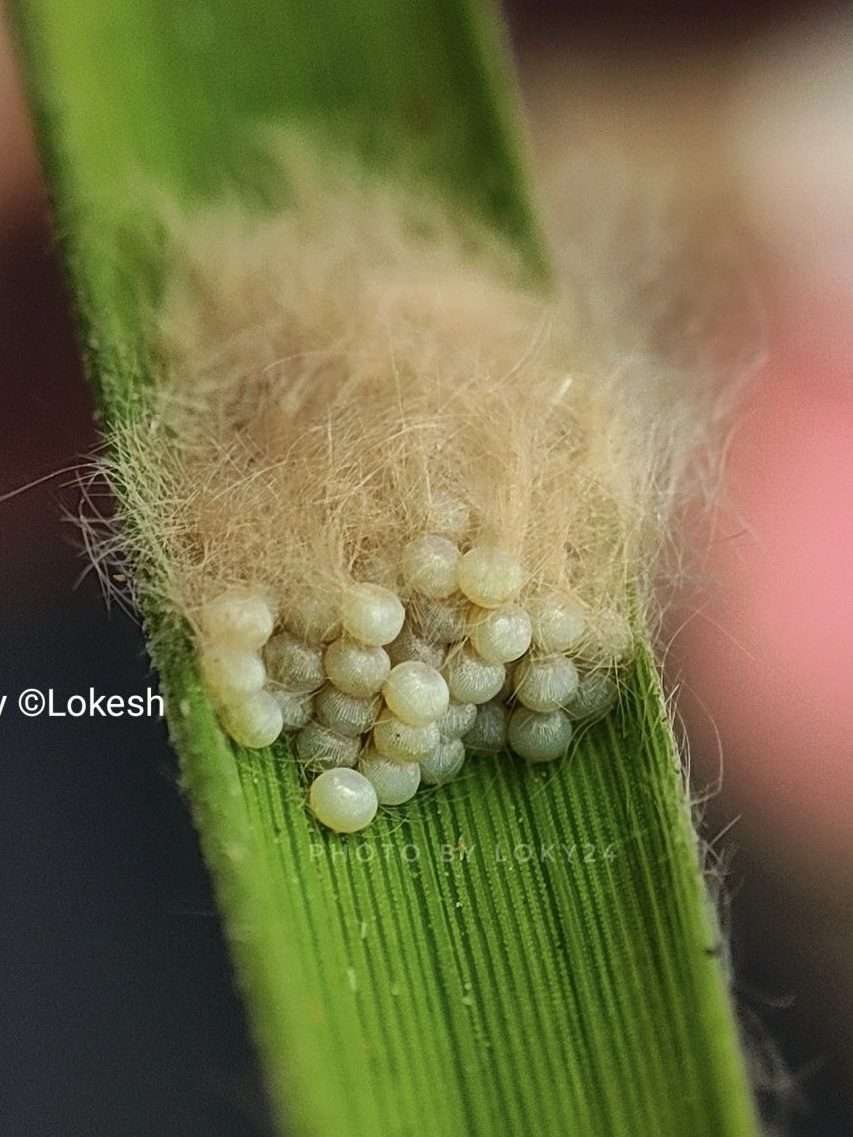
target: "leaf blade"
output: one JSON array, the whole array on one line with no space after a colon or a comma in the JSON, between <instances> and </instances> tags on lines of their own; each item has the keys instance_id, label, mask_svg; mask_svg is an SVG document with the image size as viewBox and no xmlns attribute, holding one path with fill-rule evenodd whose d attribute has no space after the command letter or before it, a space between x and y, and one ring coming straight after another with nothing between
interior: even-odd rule
<instances>
[{"instance_id":1,"label":"leaf blade","mask_svg":"<svg viewBox=\"0 0 853 1137\"><path fill-rule=\"evenodd\" d=\"M275 1099L303 1133L404 1134L580 1133L594 1137L748 1137L755 1132L753 1110L701 879L696 848L658 679L647 658L635 672L621 720L595 727L579 745L575 760L542 774L515 766L473 762L469 777L380 821L369 835L345 842L318 831L307 816L295 767L267 753L232 753L197 682L189 644L150 613L155 655L169 696L171 728ZM64 230L100 392L109 414L123 415L144 384L147 337L133 244L148 220L127 207L140 171L191 197L207 197L236 175L254 193L249 138L258 120L317 119L380 164L403 158L520 242L535 267L542 257L495 53L495 33L478 1L368 5L348 0L237 5L93 0L88 3L31 0L20 15Z\"/></svg>"}]
</instances>

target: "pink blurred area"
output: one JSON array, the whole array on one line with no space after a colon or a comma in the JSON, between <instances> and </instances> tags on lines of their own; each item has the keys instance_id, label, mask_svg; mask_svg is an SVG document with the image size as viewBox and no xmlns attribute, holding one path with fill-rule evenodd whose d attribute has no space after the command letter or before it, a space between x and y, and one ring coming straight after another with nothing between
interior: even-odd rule
<instances>
[{"instance_id":1,"label":"pink blurred area","mask_svg":"<svg viewBox=\"0 0 853 1137\"><path fill-rule=\"evenodd\" d=\"M727 464L724 505L717 517L704 574L709 583L674 643L671 662L685 686L681 704L695 751L707 773L719 750L724 764L724 792L766 843L792 862L820 873L821 866L842 878L853 876L851 817L853 803L853 323L846 310L818 311L805 325L800 309L780 312L780 325L770 338L768 364L741 409Z\"/></svg>"},{"instance_id":2,"label":"pink blurred area","mask_svg":"<svg viewBox=\"0 0 853 1137\"><path fill-rule=\"evenodd\" d=\"M60 488L74 477L73 469L96 444L92 399L84 383L50 225L47 197L41 177L20 78L15 67L9 35L0 19L0 362L0 419L4 426L4 441L0 453L0 580L4 589L13 589L21 596L70 587L82 565L77 550L78 540L71 527L61 521L62 508L73 508L73 495L63 495ZM32 481L62 470L66 472L22 494L14 492Z\"/></svg>"},{"instance_id":3,"label":"pink blurred area","mask_svg":"<svg viewBox=\"0 0 853 1137\"><path fill-rule=\"evenodd\" d=\"M801 24L746 52L733 73L722 119L722 157L728 161L740 210L752 230L757 262L762 265L767 322L767 362L740 409L727 464L726 484L709 551L707 595L698 604L704 614L687 623L674 648L687 689L682 704L698 754L712 755L717 731L725 768L725 789L768 849L818 879L828 875L849 889L853 872L853 348L853 22L834 19L826 23Z\"/></svg>"}]
</instances>

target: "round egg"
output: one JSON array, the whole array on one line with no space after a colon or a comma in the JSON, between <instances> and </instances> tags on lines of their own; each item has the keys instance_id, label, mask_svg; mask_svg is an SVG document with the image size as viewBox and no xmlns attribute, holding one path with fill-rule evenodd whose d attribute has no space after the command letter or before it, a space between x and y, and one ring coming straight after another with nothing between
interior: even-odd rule
<instances>
[{"instance_id":1,"label":"round egg","mask_svg":"<svg viewBox=\"0 0 853 1137\"><path fill-rule=\"evenodd\" d=\"M586 630L586 619L584 611L579 602L570 598L561 598L555 595L543 595L530 599L527 605L532 627L532 639L535 649L542 654L556 654L575 649L580 645Z\"/></svg>"},{"instance_id":2,"label":"round egg","mask_svg":"<svg viewBox=\"0 0 853 1137\"><path fill-rule=\"evenodd\" d=\"M272 745L281 734L284 726L282 712L275 698L268 691L260 690L222 708L220 713L223 727L232 739L242 746L251 749L259 749Z\"/></svg>"},{"instance_id":3,"label":"round egg","mask_svg":"<svg viewBox=\"0 0 853 1137\"><path fill-rule=\"evenodd\" d=\"M376 791L370 781L359 771L345 768L326 770L314 780L309 790L309 805L314 815L321 824L338 833L348 834L357 832L367 827L375 818L379 804Z\"/></svg>"},{"instance_id":4,"label":"round egg","mask_svg":"<svg viewBox=\"0 0 853 1137\"><path fill-rule=\"evenodd\" d=\"M410 610L412 624L418 635L429 642L444 645L461 641L467 637L467 606L463 599L456 597L451 597L445 600L434 600L416 595L411 599Z\"/></svg>"},{"instance_id":5,"label":"round egg","mask_svg":"<svg viewBox=\"0 0 853 1137\"><path fill-rule=\"evenodd\" d=\"M402 560L403 579L410 590L432 599L446 599L457 589L457 569L460 553L456 545L445 537L429 533L409 543L403 551Z\"/></svg>"},{"instance_id":6,"label":"round egg","mask_svg":"<svg viewBox=\"0 0 853 1137\"><path fill-rule=\"evenodd\" d=\"M578 673L573 663L564 656L553 656L544 658L527 657L516 666L513 673L514 693L519 702L531 710L541 712L551 711L565 706L578 688Z\"/></svg>"},{"instance_id":7,"label":"round egg","mask_svg":"<svg viewBox=\"0 0 853 1137\"><path fill-rule=\"evenodd\" d=\"M199 663L201 674L212 696L217 700L227 702L258 692L263 688L267 677L264 665L259 655L251 651L205 644L201 653Z\"/></svg>"},{"instance_id":8,"label":"round egg","mask_svg":"<svg viewBox=\"0 0 853 1137\"><path fill-rule=\"evenodd\" d=\"M384 712L373 728L372 738L375 749L385 757L402 762L416 762L427 756L438 746L440 739L438 727L435 722L417 726L406 723L387 712Z\"/></svg>"},{"instance_id":9,"label":"round egg","mask_svg":"<svg viewBox=\"0 0 853 1137\"><path fill-rule=\"evenodd\" d=\"M477 707L475 721L462 740L469 751L485 754L496 754L506 749L509 712L506 706L499 700L492 700Z\"/></svg>"},{"instance_id":10,"label":"round egg","mask_svg":"<svg viewBox=\"0 0 853 1137\"><path fill-rule=\"evenodd\" d=\"M511 748L517 755L531 763L550 762L564 755L572 737L572 725L567 715L561 710L539 713L522 706L514 709L510 716L508 730L508 741Z\"/></svg>"},{"instance_id":11,"label":"round egg","mask_svg":"<svg viewBox=\"0 0 853 1137\"><path fill-rule=\"evenodd\" d=\"M421 781L421 770L418 762L400 762L387 758L371 748L362 756L358 769L372 784L376 792L379 803L383 805L401 805L415 796Z\"/></svg>"},{"instance_id":12,"label":"round egg","mask_svg":"<svg viewBox=\"0 0 853 1137\"><path fill-rule=\"evenodd\" d=\"M471 516L470 509L463 500L444 491L438 490L433 493L429 502L428 511L429 528L435 532L457 540L463 539L471 525Z\"/></svg>"},{"instance_id":13,"label":"round egg","mask_svg":"<svg viewBox=\"0 0 853 1137\"><path fill-rule=\"evenodd\" d=\"M320 723L339 734L351 737L356 737L370 730L378 713L380 702L379 696L366 697L356 697L343 692L332 684L327 684L315 695L314 704L316 717Z\"/></svg>"},{"instance_id":14,"label":"round egg","mask_svg":"<svg viewBox=\"0 0 853 1137\"><path fill-rule=\"evenodd\" d=\"M442 644L430 641L416 634L407 621L398 636L386 649L393 665L405 662L414 661L420 662L437 669L442 668L446 655L446 647Z\"/></svg>"},{"instance_id":15,"label":"round egg","mask_svg":"<svg viewBox=\"0 0 853 1137\"><path fill-rule=\"evenodd\" d=\"M202 608L199 619L205 639L216 643L250 651L259 650L272 634L275 621L275 614L266 596L260 592L233 590L221 594L210 601Z\"/></svg>"},{"instance_id":16,"label":"round egg","mask_svg":"<svg viewBox=\"0 0 853 1137\"><path fill-rule=\"evenodd\" d=\"M450 695L455 702L481 704L495 697L502 688L505 678L505 669L503 664L496 664L485 661L467 646L450 655L445 669Z\"/></svg>"},{"instance_id":17,"label":"round egg","mask_svg":"<svg viewBox=\"0 0 853 1137\"><path fill-rule=\"evenodd\" d=\"M315 721L310 721L296 734L294 743L297 756L310 769L321 770L340 766L351 767L355 766L362 748L361 738L342 735Z\"/></svg>"},{"instance_id":18,"label":"round egg","mask_svg":"<svg viewBox=\"0 0 853 1137\"><path fill-rule=\"evenodd\" d=\"M398 596L393 592L378 585L367 583L354 583L344 590L341 599L341 623L346 633L359 642L372 646L380 646L392 642L401 631L405 617L405 610Z\"/></svg>"},{"instance_id":19,"label":"round egg","mask_svg":"<svg viewBox=\"0 0 853 1137\"><path fill-rule=\"evenodd\" d=\"M383 647L369 646L344 637L332 642L326 649L323 661L327 677L339 690L356 697L369 697L378 694L392 669L390 659Z\"/></svg>"},{"instance_id":20,"label":"round egg","mask_svg":"<svg viewBox=\"0 0 853 1137\"><path fill-rule=\"evenodd\" d=\"M602 672L594 672L581 678L577 689L565 707L566 712L574 719L597 718L610 710L617 700L618 690L616 683L610 676Z\"/></svg>"},{"instance_id":21,"label":"round egg","mask_svg":"<svg viewBox=\"0 0 853 1137\"><path fill-rule=\"evenodd\" d=\"M410 661L399 664L392 668L382 688L382 693L389 710L401 720L415 726L428 724L441 718L447 710L449 703L449 693L446 681L437 670L417 661Z\"/></svg>"},{"instance_id":22,"label":"round egg","mask_svg":"<svg viewBox=\"0 0 853 1137\"><path fill-rule=\"evenodd\" d=\"M431 754L420 761L421 782L425 785L441 785L455 778L463 767L465 759L465 745L458 739L443 739L440 744Z\"/></svg>"},{"instance_id":23,"label":"round egg","mask_svg":"<svg viewBox=\"0 0 853 1137\"><path fill-rule=\"evenodd\" d=\"M319 646L307 643L286 632L280 632L271 638L264 649L264 658L268 672L272 680L280 684L284 689L297 693L310 693L320 689L326 678L323 663L323 651Z\"/></svg>"},{"instance_id":24,"label":"round egg","mask_svg":"<svg viewBox=\"0 0 853 1137\"><path fill-rule=\"evenodd\" d=\"M473 603L482 608L497 608L509 602L518 592L523 584L524 576L521 566L511 554L501 549L486 545L474 546L460 558L458 573L458 588Z\"/></svg>"},{"instance_id":25,"label":"round egg","mask_svg":"<svg viewBox=\"0 0 853 1137\"><path fill-rule=\"evenodd\" d=\"M474 608L469 615L469 633L471 643L479 656L490 663L508 663L522 657L531 644L532 630L530 617L524 609L516 606L505 606L496 609L486 610Z\"/></svg>"},{"instance_id":26,"label":"round egg","mask_svg":"<svg viewBox=\"0 0 853 1137\"><path fill-rule=\"evenodd\" d=\"M446 712L437 723L441 735L443 739L462 738L473 726L477 717L477 706L472 703L461 703L451 702Z\"/></svg>"},{"instance_id":27,"label":"round egg","mask_svg":"<svg viewBox=\"0 0 853 1137\"><path fill-rule=\"evenodd\" d=\"M270 693L276 701L282 714L283 724L283 729L287 731L299 730L309 722L313 713L313 697L309 694L300 694L272 687Z\"/></svg>"}]
</instances>

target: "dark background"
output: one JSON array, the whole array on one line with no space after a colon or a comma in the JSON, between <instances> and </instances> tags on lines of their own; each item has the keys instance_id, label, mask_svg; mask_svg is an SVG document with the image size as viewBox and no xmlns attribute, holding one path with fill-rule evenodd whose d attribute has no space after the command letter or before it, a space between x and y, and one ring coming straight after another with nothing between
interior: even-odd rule
<instances>
[{"instance_id":1,"label":"dark background","mask_svg":"<svg viewBox=\"0 0 853 1137\"><path fill-rule=\"evenodd\" d=\"M269 1131L259 1079L205 875L162 724L142 721L28 721L8 712L0 721L0 1019L0 1131L4 1137L256 1137ZM746 833L730 874L728 887L739 999L755 1050L761 1052L771 1111L797 1137L844 1137L853 1131L853 1114L838 1049L844 1041L828 1010L849 976L827 964L816 977L804 924L833 918L832 906L816 906L800 878L767 859ZM91 400L81 373L41 189L34 178L27 126L16 118L20 95L7 67L0 96L10 114L0 122L0 166L15 162L25 171L16 190L0 201L0 495L46 473L82 462L97 445ZM76 528L61 515L78 507L71 473L0 503L0 692L53 685L62 695L92 687L130 694L152 685L139 629L123 612L107 611L92 573L74 586L84 568ZM513 31L530 68L540 47L567 42L624 53L638 47L675 57L726 40L757 36L782 18L777 4L752 5L746 15L731 5L615 4L551 6L542 1L512 7ZM709 826L717 831L740 812L743 804L724 791L713 804Z\"/></svg>"}]
</instances>

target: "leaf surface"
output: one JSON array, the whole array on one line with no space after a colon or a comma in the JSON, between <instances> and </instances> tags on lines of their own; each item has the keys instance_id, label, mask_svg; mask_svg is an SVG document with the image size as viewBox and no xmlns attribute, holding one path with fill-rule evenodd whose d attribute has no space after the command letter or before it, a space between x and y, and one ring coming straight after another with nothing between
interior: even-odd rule
<instances>
[{"instance_id":1,"label":"leaf surface","mask_svg":"<svg viewBox=\"0 0 853 1137\"><path fill-rule=\"evenodd\" d=\"M505 760L473 759L458 782L384 815L365 835L343 840L320 830L307 815L298 771L284 751L241 753L225 739L198 682L188 641L149 611L149 632L169 701L170 726L274 1101L296 1133L321 1137L491 1137L498 1134L598 1137L750 1137L756 1132L753 1108L675 748L655 668L647 656L637 665L618 713L585 733L571 759L541 770ZM494 13L473 0L28 0L18 11L18 27L89 361L108 424L144 400L151 319L162 265L149 263L147 186L159 184L189 201L211 200L237 182L248 203L268 193L253 143L258 124L308 123L389 172L403 164L519 243L536 272L545 264L528 196L511 92Z\"/></svg>"}]
</instances>

